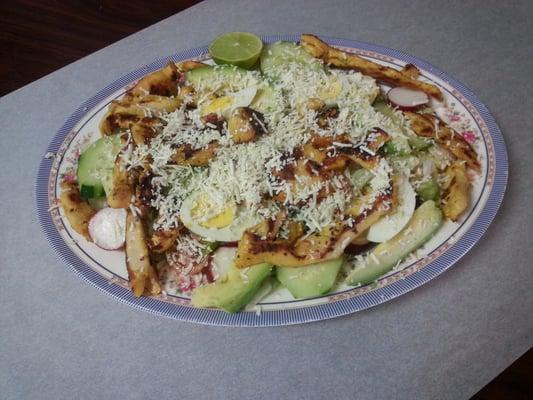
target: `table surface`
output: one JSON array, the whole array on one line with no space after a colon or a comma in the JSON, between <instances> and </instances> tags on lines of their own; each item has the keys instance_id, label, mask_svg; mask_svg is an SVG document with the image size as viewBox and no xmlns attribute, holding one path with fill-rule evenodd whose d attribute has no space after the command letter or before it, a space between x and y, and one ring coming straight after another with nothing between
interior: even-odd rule
<instances>
[{"instance_id":1,"label":"table surface","mask_svg":"<svg viewBox=\"0 0 533 400\"><path fill-rule=\"evenodd\" d=\"M291 398L300 399L347 398L425 398L456 399L470 397L533 345L533 299L530 293L533 271L529 264L532 257L533 213L527 207L533 194L531 182L533 135L531 81L525 79L533 70L533 3L525 1L499 2L378 1L374 2L334 1L271 1L253 2L221 0L203 2L37 81L0 99L0 178L2 182L0 224L0 388L3 398L152 398ZM292 327L258 329L209 327L165 319L127 307L86 284L59 261L40 230L34 210L34 185L38 164L52 136L78 105L115 79L155 59L188 48L204 45L222 31L250 30L258 34L291 34L306 32L371 42L395 48L427 60L467 84L492 111L505 137L510 158L510 182L502 208L484 238L456 266L437 279L396 300L347 317Z\"/></svg>"}]
</instances>

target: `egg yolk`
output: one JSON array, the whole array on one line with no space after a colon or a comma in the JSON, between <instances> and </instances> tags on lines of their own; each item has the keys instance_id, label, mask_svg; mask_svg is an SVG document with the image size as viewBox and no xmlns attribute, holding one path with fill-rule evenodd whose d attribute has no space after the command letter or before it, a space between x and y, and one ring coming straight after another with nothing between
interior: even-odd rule
<instances>
[{"instance_id":1,"label":"egg yolk","mask_svg":"<svg viewBox=\"0 0 533 400\"><path fill-rule=\"evenodd\" d=\"M195 205L191 210L191 215L193 219L198 220L199 225L205 228L222 228L228 226L235 220L236 214L236 206L233 204L227 204L221 212L206 220L201 220L205 215L211 213L213 208L212 203L207 199L201 197L196 200Z\"/></svg>"},{"instance_id":2,"label":"egg yolk","mask_svg":"<svg viewBox=\"0 0 533 400\"><path fill-rule=\"evenodd\" d=\"M212 113L222 114L223 112L232 106L233 102L233 98L229 96L223 96L217 98L210 103L204 108L203 113L205 115Z\"/></svg>"},{"instance_id":3,"label":"egg yolk","mask_svg":"<svg viewBox=\"0 0 533 400\"><path fill-rule=\"evenodd\" d=\"M323 87L321 89L318 94L318 97L323 100L331 100L337 98L340 93L341 93L342 87L341 82L336 78L334 78L334 79Z\"/></svg>"}]
</instances>

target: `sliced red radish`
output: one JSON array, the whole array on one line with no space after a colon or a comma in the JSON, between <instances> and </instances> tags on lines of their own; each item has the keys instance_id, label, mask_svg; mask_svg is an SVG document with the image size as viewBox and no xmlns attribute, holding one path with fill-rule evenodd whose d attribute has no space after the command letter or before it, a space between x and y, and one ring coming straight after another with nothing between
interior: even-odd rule
<instances>
[{"instance_id":1,"label":"sliced red radish","mask_svg":"<svg viewBox=\"0 0 533 400\"><path fill-rule=\"evenodd\" d=\"M98 246L106 250L116 250L120 248L124 245L125 241L126 211L125 209L116 209L108 207L100 210L93 216L89 222L88 230L93 242Z\"/></svg>"},{"instance_id":2,"label":"sliced red radish","mask_svg":"<svg viewBox=\"0 0 533 400\"><path fill-rule=\"evenodd\" d=\"M387 92L387 97L390 103L394 106L404 111L410 111L415 110L420 107L428 103L430 99L428 95L424 92L403 87L395 87Z\"/></svg>"}]
</instances>

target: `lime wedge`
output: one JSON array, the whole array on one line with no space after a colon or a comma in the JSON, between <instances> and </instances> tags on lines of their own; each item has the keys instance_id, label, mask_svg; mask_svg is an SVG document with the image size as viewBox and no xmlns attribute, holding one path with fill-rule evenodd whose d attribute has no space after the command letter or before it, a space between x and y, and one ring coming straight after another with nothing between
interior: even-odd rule
<instances>
[{"instance_id":1,"label":"lime wedge","mask_svg":"<svg viewBox=\"0 0 533 400\"><path fill-rule=\"evenodd\" d=\"M260 55L263 45L261 39L257 36L251 33L245 32L229 32L219 36L209 45L209 52L214 61L218 64L228 64L237 66L243 68L248 69L254 66Z\"/></svg>"}]
</instances>

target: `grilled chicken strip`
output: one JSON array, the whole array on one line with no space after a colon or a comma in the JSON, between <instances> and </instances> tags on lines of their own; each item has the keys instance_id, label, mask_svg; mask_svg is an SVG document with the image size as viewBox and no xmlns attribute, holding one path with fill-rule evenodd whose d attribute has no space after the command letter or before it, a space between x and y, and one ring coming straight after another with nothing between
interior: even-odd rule
<instances>
[{"instance_id":1,"label":"grilled chicken strip","mask_svg":"<svg viewBox=\"0 0 533 400\"><path fill-rule=\"evenodd\" d=\"M413 72L413 67L399 71L392 68L375 63L356 55L339 50L329 45L321 40L316 36L308 34L303 34L300 38L300 45L310 54L314 57L322 60L327 64L335 68L350 69L357 70L378 80L396 86L403 86L422 91L431 96L439 100L443 99L442 93L439 88L431 84L418 80Z\"/></svg>"}]
</instances>

